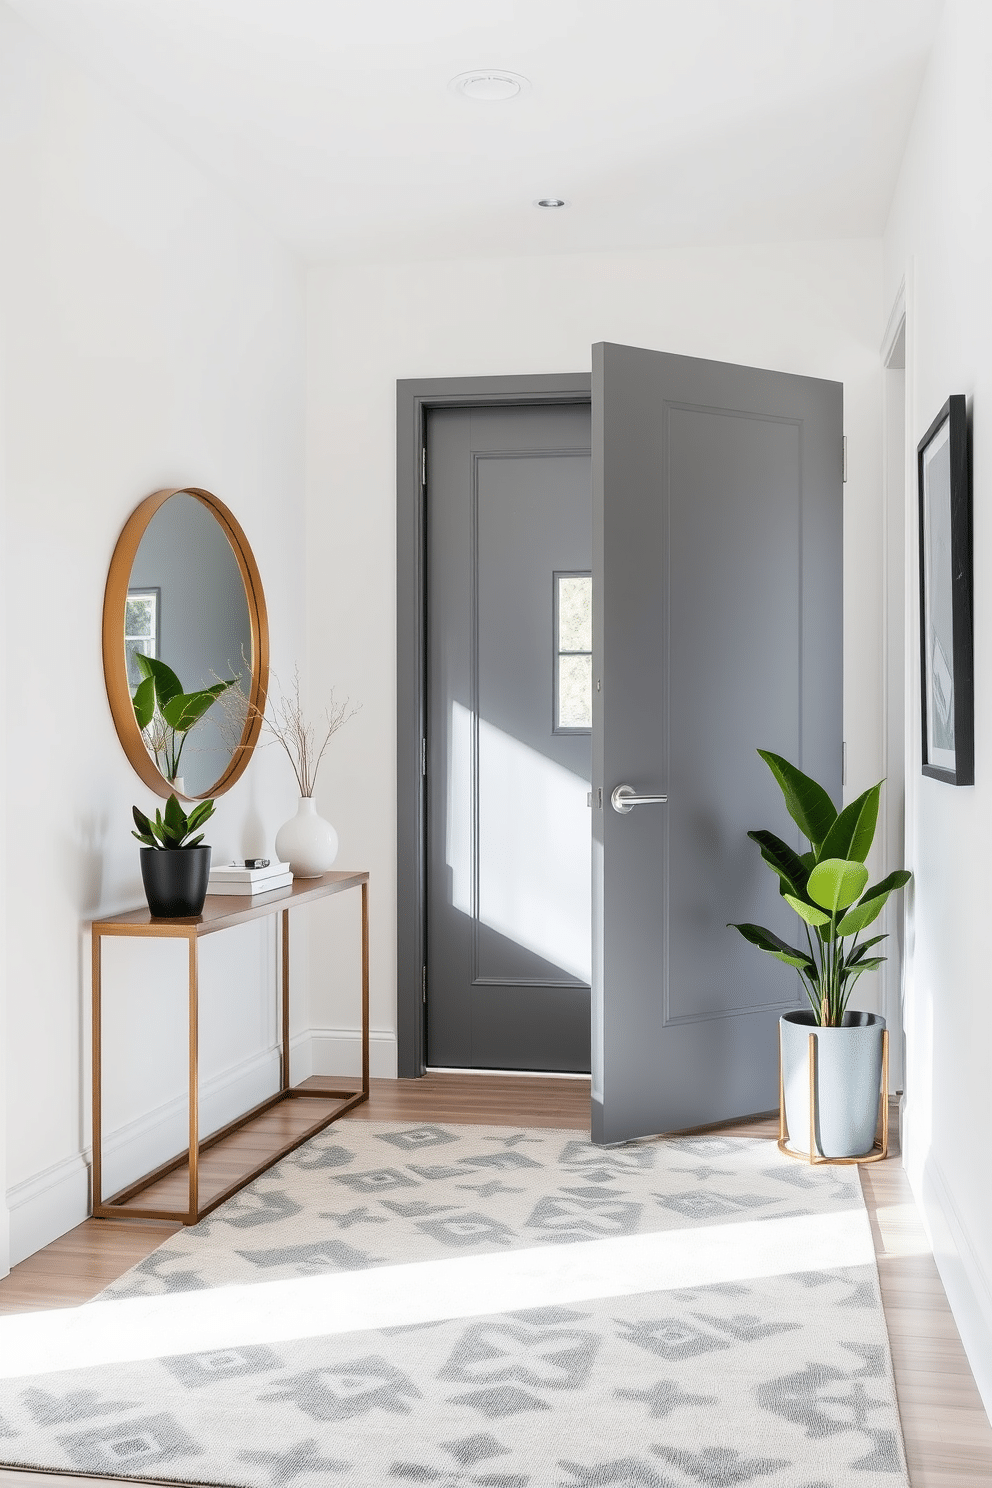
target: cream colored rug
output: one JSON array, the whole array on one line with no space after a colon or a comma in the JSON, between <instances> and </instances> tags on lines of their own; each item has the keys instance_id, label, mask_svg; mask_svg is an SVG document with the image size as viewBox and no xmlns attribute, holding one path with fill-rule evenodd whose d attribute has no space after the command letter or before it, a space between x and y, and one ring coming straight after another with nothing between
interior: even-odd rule
<instances>
[{"instance_id":1,"label":"cream colored rug","mask_svg":"<svg viewBox=\"0 0 992 1488\"><path fill-rule=\"evenodd\" d=\"M8 1465L250 1488L425 1484L440 1488L675 1488L756 1484L771 1488L905 1488L908 1482L869 1225L855 1168L806 1167L781 1155L770 1141L727 1138L656 1139L604 1150L569 1132L355 1121L339 1123L300 1149L196 1227L177 1234L94 1302L66 1312L0 1317L0 1461Z\"/></svg>"}]
</instances>

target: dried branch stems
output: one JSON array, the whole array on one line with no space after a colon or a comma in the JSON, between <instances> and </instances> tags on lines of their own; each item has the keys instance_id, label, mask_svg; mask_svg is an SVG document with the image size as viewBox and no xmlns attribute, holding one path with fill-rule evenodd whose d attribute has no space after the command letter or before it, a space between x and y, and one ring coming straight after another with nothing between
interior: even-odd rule
<instances>
[{"instance_id":1,"label":"dried branch stems","mask_svg":"<svg viewBox=\"0 0 992 1488\"><path fill-rule=\"evenodd\" d=\"M240 687L232 688L218 699L225 717L226 731L236 739L235 747L241 748L248 719L260 719L262 733L282 747L290 762L302 797L312 797L320 765L331 739L359 709L360 705L351 705L349 698L337 703L332 690L328 703L315 723L308 720L302 700L299 668L297 664L294 668L291 690L286 691L275 672L270 673L277 695L270 690L268 702L264 712L252 704Z\"/></svg>"}]
</instances>

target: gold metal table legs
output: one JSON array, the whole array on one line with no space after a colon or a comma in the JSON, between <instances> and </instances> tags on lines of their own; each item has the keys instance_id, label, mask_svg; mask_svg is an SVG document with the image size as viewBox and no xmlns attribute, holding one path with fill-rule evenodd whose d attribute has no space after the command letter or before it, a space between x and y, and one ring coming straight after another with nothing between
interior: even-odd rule
<instances>
[{"instance_id":1,"label":"gold metal table legs","mask_svg":"<svg viewBox=\"0 0 992 1488\"><path fill-rule=\"evenodd\" d=\"M329 881L322 892L320 884L304 881L291 898L308 901L352 887L361 888L362 992L362 1082L360 1091L292 1086L290 1079L290 901L231 910L226 916L215 901L202 918L185 921L156 920L142 914L93 922L92 933L93 1215L102 1218L120 1217L174 1220L192 1225L288 1153L369 1096L369 959L368 874L326 874ZM103 1198L102 1061L102 946L106 937L131 936L187 940L188 949L188 1060L189 1124L188 1149L109 1197ZM199 1061L198 952L200 936L268 914L281 915L280 974L277 979L277 1027L279 1031L279 1091L203 1140L199 1133ZM335 1103L335 1109L304 1125L248 1169L220 1187L212 1185L204 1200L201 1155L279 1104L295 1098ZM186 1208L169 1207L168 1197L175 1184L162 1183L187 1165ZM158 1185L159 1192L138 1203L139 1196ZM219 902L230 907L229 897Z\"/></svg>"}]
</instances>

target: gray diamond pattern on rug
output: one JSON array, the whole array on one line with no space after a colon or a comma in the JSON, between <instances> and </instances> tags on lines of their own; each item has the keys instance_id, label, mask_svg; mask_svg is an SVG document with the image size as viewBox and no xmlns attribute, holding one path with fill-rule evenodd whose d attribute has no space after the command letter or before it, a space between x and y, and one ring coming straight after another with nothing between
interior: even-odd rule
<instances>
[{"instance_id":1,"label":"gray diamond pattern on rug","mask_svg":"<svg viewBox=\"0 0 992 1488\"><path fill-rule=\"evenodd\" d=\"M0 1461L7 1465L247 1488L366 1488L413 1483L453 1488L703 1488L753 1484L763 1488L906 1488L908 1482L875 1265L804 1267L801 1253L771 1276L731 1256L721 1281L686 1287L659 1273L647 1291L610 1272L588 1300L488 1311L484 1265L470 1311L420 1311L425 1320L296 1338L276 1329L253 1342L0 1381ZM565 1132L355 1121L341 1122L291 1155L199 1225L176 1235L107 1290L100 1304L146 1298L169 1310L184 1293L197 1308L234 1286L264 1299L272 1282L308 1288L341 1274L374 1289L390 1268L417 1290L417 1263L426 1263L422 1291L474 1256L502 1265L517 1252L566 1270L602 1253L620 1267L638 1237L683 1235L682 1254L725 1235L763 1234L763 1222L850 1215L866 1225L856 1169L802 1167L763 1140L726 1138L654 1139L605 1150Z\"/></svg>"}]
</instances>

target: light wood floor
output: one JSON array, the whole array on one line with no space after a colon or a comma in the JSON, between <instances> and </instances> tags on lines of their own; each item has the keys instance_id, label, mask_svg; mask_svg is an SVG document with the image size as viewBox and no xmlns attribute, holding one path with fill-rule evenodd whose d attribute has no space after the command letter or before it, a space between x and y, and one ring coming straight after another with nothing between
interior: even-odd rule
<instances>
[{"instance_id":1,"label":"light wood floor","mask_svg":"<svg viewBox=\"0 0 992 1488\"><path fill-rule=\"evenodd\" d=\"M859 1170L874 1235L912 1488L992 1488L992 1431L968 1365L894 1144L886 1161ZM463 1123L512 1124L588 1129L589 1090L587 1081L503 1076L432 1075L418 1081L372 1081L372 1099L343 1119L444 1120ZM28 1311L84 1303L180 1227L163 1222L89 1220L18 1266L0 1284L0 1312ZM59 1483L59 1475L0 1469L0 1488L42 1488ZM724 1129L739 1135L777 1136L777 1122L769 1117ZM79 1485L117 1481L76 1477Z\"/></svg>"}]
</instances>

